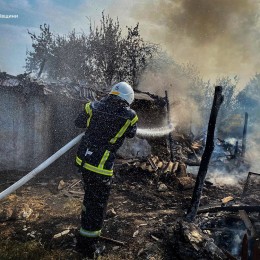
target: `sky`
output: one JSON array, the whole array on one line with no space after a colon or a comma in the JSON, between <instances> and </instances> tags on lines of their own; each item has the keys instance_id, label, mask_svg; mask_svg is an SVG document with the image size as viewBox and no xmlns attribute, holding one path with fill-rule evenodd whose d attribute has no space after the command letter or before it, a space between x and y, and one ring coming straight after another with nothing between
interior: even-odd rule
<instances>
[{"instance_id":1,"label":"sky","mask_svg":"<svg viewBox=\"0 0 260 260\"><path fill-rule=\"evenodd\" d=\"M31 39L27 32L28 31L38 33L40 25L45 23L49 24L52 31L58 34L66 34L75 28L79 32L88 30L88 18L94 19L100 19L101 12L109 8L111 1L89 0L70 0L68 1L56 0L0 0L0 15L18 15L18 18L6 19L0 18L0 33L1 37L0 44L0 70L8 72L10 74L16 74L23 73L24 69L26 54L26 50L31 49Z\"/></svg>"},{"instance_id":2,"label":"sky","mask_svg":"<svg viewBox=\"0 0 260 260\"><path fill-rule=\"evenodd\" d=\"M141 33L144 40L160 44L163 50L167 51L178 63L190 63L196 65L205 79L228 75L233 76L238 75L243 85L256 73L260 71L260 0L148 0L70 0L66 1L58 0L0 0L0 69L14 75L24 72L26 50L31 49L31 40L27 31L39 33L39 26L45 23L49 24L52 32L59 34L66 34L75 28L76 32L88 31L88 20L99 22L103 10L114 19L118 18L121 26L124 30L126 25L135 26L139 21ZM4 19L1 15L15 15L19 18Z\"/></svg>"}]
</instances>

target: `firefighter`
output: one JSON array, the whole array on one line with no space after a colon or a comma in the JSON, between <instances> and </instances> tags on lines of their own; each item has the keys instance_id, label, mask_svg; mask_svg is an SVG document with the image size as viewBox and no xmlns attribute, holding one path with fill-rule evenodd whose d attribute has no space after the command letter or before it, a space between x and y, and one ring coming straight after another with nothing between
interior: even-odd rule
<instances>
[{"instance_id":1,"label":"firefighter","mask_svg":"<svg viewBox=\"0 0 260 260\"><path fill-rule=\"evenodd\" d=\"M113 175L113 166L116 152L122 144L125 138L132 138L136 135L138 117L135 112L130 107L134 99L134 92L131 86L125 82L121 82L114 85L108 95L99 101L90 102L85 105L84 111L80 113L75 121L75 125L80 128L86 128L85 134L82 138L77 153L76 160L76 164L82 175L85 193L83 201L81 216L81 224L80 233L77 245L81 252L89 256L93 255L95 251L101 250L101 248L97 248L98 237L100 236L110 192L111 184L111 178Z\"/></svg>"}]
</instances>

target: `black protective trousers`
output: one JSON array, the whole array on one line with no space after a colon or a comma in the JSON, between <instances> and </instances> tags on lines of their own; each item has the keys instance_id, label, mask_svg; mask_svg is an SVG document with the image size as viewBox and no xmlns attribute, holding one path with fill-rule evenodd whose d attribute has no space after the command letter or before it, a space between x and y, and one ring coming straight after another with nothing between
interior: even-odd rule
<instances>
[{"instance_id":1,"label":"black protective trousers","mask_svg":"<svg viewBox=\"0 0 260 260\"><path fill-rule=\"evenodd\" d=\"M112 181L111 177L106 176L87 170L81 170L83 181L85 193L83 203L81 217L81 231L82 229L81 235L88 237L94 237L99 235L97 231L101 231L106 213L107 205L111 188ZM97 235L95 235L95 231Z\"/></svg>"}]
</instances>

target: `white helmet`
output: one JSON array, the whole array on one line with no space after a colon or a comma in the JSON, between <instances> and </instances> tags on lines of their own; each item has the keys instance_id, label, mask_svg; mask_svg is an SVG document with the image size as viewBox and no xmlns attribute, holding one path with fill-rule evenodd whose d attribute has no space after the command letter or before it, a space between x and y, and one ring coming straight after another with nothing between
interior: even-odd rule
<instances>
[{"instance_id":1,"label":"white helmet","mask_svg":"<svg viewBox=\"0 0 260 260\"><path fill-rule=\"evenodd\" d=\"M109 94L116 95L123 99L123 100L127 101L127 102L130 106L131 104L134 100L134 92L132 88L128 83L124 82L120 82L112 86L112 88Z\"/></svg>"}]
</instances>

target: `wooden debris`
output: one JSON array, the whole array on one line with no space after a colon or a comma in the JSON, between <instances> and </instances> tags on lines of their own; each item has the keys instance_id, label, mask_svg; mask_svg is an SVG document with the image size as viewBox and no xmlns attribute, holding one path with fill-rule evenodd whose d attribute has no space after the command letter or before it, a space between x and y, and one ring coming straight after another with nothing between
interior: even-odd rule
<instances>
[{"instance_id":1,"label":"wooden debris","mask_svg":"<svg viewBox=\"0 0 260 260\"><path fill-rule=\"evenodd\" d=\"M153 235L151 235L151 238L158 242L162 242L162 240L158 238Z\"/></svg>"},{"instance_id":2,"label":"wooden debris","mask_svg":"<svg viewBox=\"0 0 260 260\"><path fill-rule=\"evenodd\" d=\"M158 187L158 191L161 192L167 191L168 189L168 188L164 183L160 183Z\"/></svg>"},{"instance_id":3,"label":"wooden debris","mask_svg":"<svg viewBox=\"0 0 260 260\"><path fill-rule=\"evenodd\" d=\"M151 165L148 165L147 170L147 171L152 172L156 171L155 170Z\"/></svg>"},{"instance_id":4,"label":"wooden debris","mask_svg":"<svg viewBox=\"0 0 260 260\"><path fill-rule=\"evenodd\" d=\"M164 162L160 161L157 163L157 166L160 170L163 166L163 163Z\"/></svg>"},{"instance_id":5,"label":"wooden debris","mask_svg":"<svg viewBox=\"0 0 260 260\"><path fill-rule=\"evenodd\" d=\"M222 199L221 200L222 204L226 204L231 201L235 199L231 196L227 196L229 197L226 197Z\"/></svg>"},{"instance_id":6,"label":"wooden debris","mask_svg":"<svg viewBox=\"0 0 260 260\"><path fill-rule=\"evenodd\" d=\"M169 161L166 166L163 172L166 173L171 173L173 168L174 164L173 162Z\"/></svg>"},{"instance_id":7,"label":"wooden debris","mask_svg":"<svg viewBox=\"0 0 260 260\"><path fill-rule=\"evenodd\" d=\"M223 250L223 251L226 256L228 260L237 260L237 258L235 257L229 252L225 250Z\"/></svg>"},{"instance_id":8,"label":"wooden debris","mask_svg":"<svg viewBox=\"0 0 260 260\"><path fill-rule=\"evenodd\" d=\"M250 232L250 236L254 237L256 235L256 231L246 212L244 211L246 210L239 210L239 214L242 220L244 221L245 225L249 231Z\"/></svg>"},{"instance_id":9,"label":"wooden debris","mask_svg":"<svg viewBox=\"0 0 260 260\"><path fill-rule=\"evenodd\" d=\"M254 239L253 251L252 252L253 260L257 260L260 259L260 240L259 238L255 238L257 239Z\"/></svg>"},{"instance_id":10,"label":"wooden debris","mask_svg":"<svg viewBox=\"0 0 260 260\"><path fill-rule=\"evenodd\" d=\"M176 176L179 177L185 177L187 176L186 169L186 165L183 163L179 163L178 166L176 173Z\"/></svg>"},{"instance_id":11,"label":"wooden debris","mask_svg":"<svg viewBox=\"0 0 260 260\"><path fill-rule=\"evenodd\" d=\"M155 159L158 159L154 157L154 160L150 158L148 158L148 162L149 162L153 170L154 168L155 172L158 168L155 163L155 162L159 161Z\"/></svg>"},{"instance_id":12,"label":"wooden debris","mask_svg":"<svg viewBox=\"0 0 260 260\"><path fill-rule=\"evenodd\" d=\"M112 242L116 244L124 246L126 243L121 241L112 239L101 235L101 236L98 237L100 238L107 241Z\"/></svg>"},{"instance_id":13,"label":"wooden debris","mask_svg":"<svg viewBox=\"0 0 260 260\"><path fill-rule=\"evenodd\" d=\"M77 195L84 195L85 193L84 192L74 191L70 190L69 193Z\"/></svg>"},{"instance_id":14,"label":"wooden debris","mask_svg":"<svg viewBox=\"0 0 260 260\"><path fill-rule=\"evenodd\" d=\"M213 206L201 207L198 209L198 213L205 213L207 212L212 213L221 211L236 212L240 210L245 210L247 212L260 212L260 206L256 206L238 205L234 205L232 206Z\"/></svg>"},{"instance_id":15,"label":"wooden debris","mask_svg":"<svg viewBox=\"0 0 260 260\"><path fill-rule=\"evenodd\" d=\"M200 202L200 206L207 205L209 200L208 197L209 196L201 196Z\"/></svg>"},{"instance_id":16,"label":"wooden debris","mask_svg":"<svg viewBox=\"0 0 260 260\"><path fill-rule=\"evenodd\" d=\"M246 233L245 233L242 241L242 245L241 256L241 260L248 260L248 238Z\"/></svg>"},{"instance_id":17,"label":"wooden debris","mask_svg":"<svg viewBox=\"0 0 260 260\"><path fill-rule=\"evenodd\" d=\"M172 169L172 173L176 173L177 170L179 165L179 164L178 160L176 163L175 161L173 168Z\"/></svg>"},{"instance_id":18,"label":"wooden debris","mask_svg":"<svg viewBox=\"0 0 260 260\"><path fill-rule=\"evenodd\" d=\"M177 178L177 180L178 186L180 190L185 190L194 188L195 184L195 180L194 180L190 177L179 177L181 178Z\"/></svg>"},{"instance_id":19,"label":"wooden debris","mask_svg":"<svg viewBox=\"0 0 260 260\"><path fill-rule=\"evenodd\" d=\"M242 197L244 197L248 189L249 183L249 182L251 175L258 176L260 177L260 174L259 173L249 172L246 180L242 194Z\"/></svg>"},{"instance_id":20,"label":"wooden debris","mask_svg":"<svg viewBox=\"0 0 260 260\"><path fill-rule=\"evenodd\" d=\"M115 246L111 249L114 251L120 249L120 247L119 246Z\"/></svg>"},{"instance_id":21,"label":"wooden debris","mask_svg":"<svg viewBox=\"0 0 260 260\"><path fill-rule=\"evenodd\" d=\"M245 157L246 147L247 132L248 118L248 114L249 113L245 112L245 119L243 132L242 145L242 152L241 156L244 157Z\"/></svg>"},{"instance_id":22,"label":"wooden debris","mask_svg":"<svg viewBox=\"0 0 260 260\"><path fill-rule=\"evenodd\" d=\"M69 184L68 189L71 189L79 183L81 182L81 180L78 180L74 181L70 186Z\"/></svg>"},{"instance_id":23,"label":"wooden debris","mask_svg":"<svg viewBox=\"0 0 260 260\"><path fill-rule=\"evenodd\" d=\"M137 256L139 256L144 252L144 248L142 248L138 251Z\"/></svg>"},{"instance_id":24,"label":"wooden debris","mask_svg":"<svg viewBox=\"0 0 260 260\"><path fill-rule=\"evenodd\" d=\"M192 260L199 259L217 259L215 260L227 259L227 258L222 250L216 246L214 242L208 235L204 234L200 228L194 224L182 221L177 224L174 228L173 234L171 242L173 247L174 252L177 258L185 260L188 259Z\"/></svg>"},{"instance_id":25,"label":"wooden debris","mask_svg":"<svg viewBox=\"0 0 260 260\"><path fill-rule=\"evenodd\" d=\"M64 188L66 184L64 184L66 183L62 180L61 179L58 185L58 190L60 190Z\"/></svg>"},{"instance_id":26,"label":"wooden debris","mask_svg":"<svg viewBox=\"0 0 260 260\"><path fill-rule=\"evenodd\" d=\"M115 217L117 214L115 210L113 209L115 208L112 208L108 210L106 214L107 217L110 218Z\"/></svg>"},{"instance_id":27,"label":"wooden debris","mask_svg":"<svg viewBox=\"0 0 260 260\"><path fill-rule=\"evenodd\" d=\"M139 167L143 170L146 170L147 169L147 165L146 164L148 163L144 162L142 163L141 163Z\"/></svg>"},{"instance_id":28,"label":"wooden debris","mask_svg":"<svg viewBox=\"0 0 260 260\"><path fill-rule=\"evenodd\" d=\"M71 231L68 229L66 230L65 230L59 233L54 235L53 238L55 239L65 235L69 233Z\"/></svg>"},{"instance_id":29,"label":"wooden debris","mask_svg":"<svg viewBox=\"0 0 260 260\"><path fill-rule=\"evenodd\" d=\"M202 142L200 141L194 141L191 145L191 146L194 150L198 150L202 148Z\"/></svg>"},{"instance_id":30,"label":"wooden debris","mask_svg":"<svg viewBox=\"0 0 260 260\"><path fill-rule=\"evenodd\" d=\"M139 233L139 231L137 230L133 233L133 237L136 237Z\"/></svg>"},{"instance_id":31,"label":"wooden debris","mask_svg":"<svg viewBox=\"0 0 260 260\"><path fill-rule=\"evenodd\" d=\"M158 156L151 156L151 157L146 160L148 161L140 162L135 162L134 165L138 170L138 168L141 169L143 171L147 171L153 173L154 173L158 171L161 173L166 174L174 173L173 174L177 171L179 164L179 162L174 162L170 161L166 162L167 161L161 161ZM186 170L186 166L184 163L185 167L185 171Z\"/></svg>"}]
</instances>

